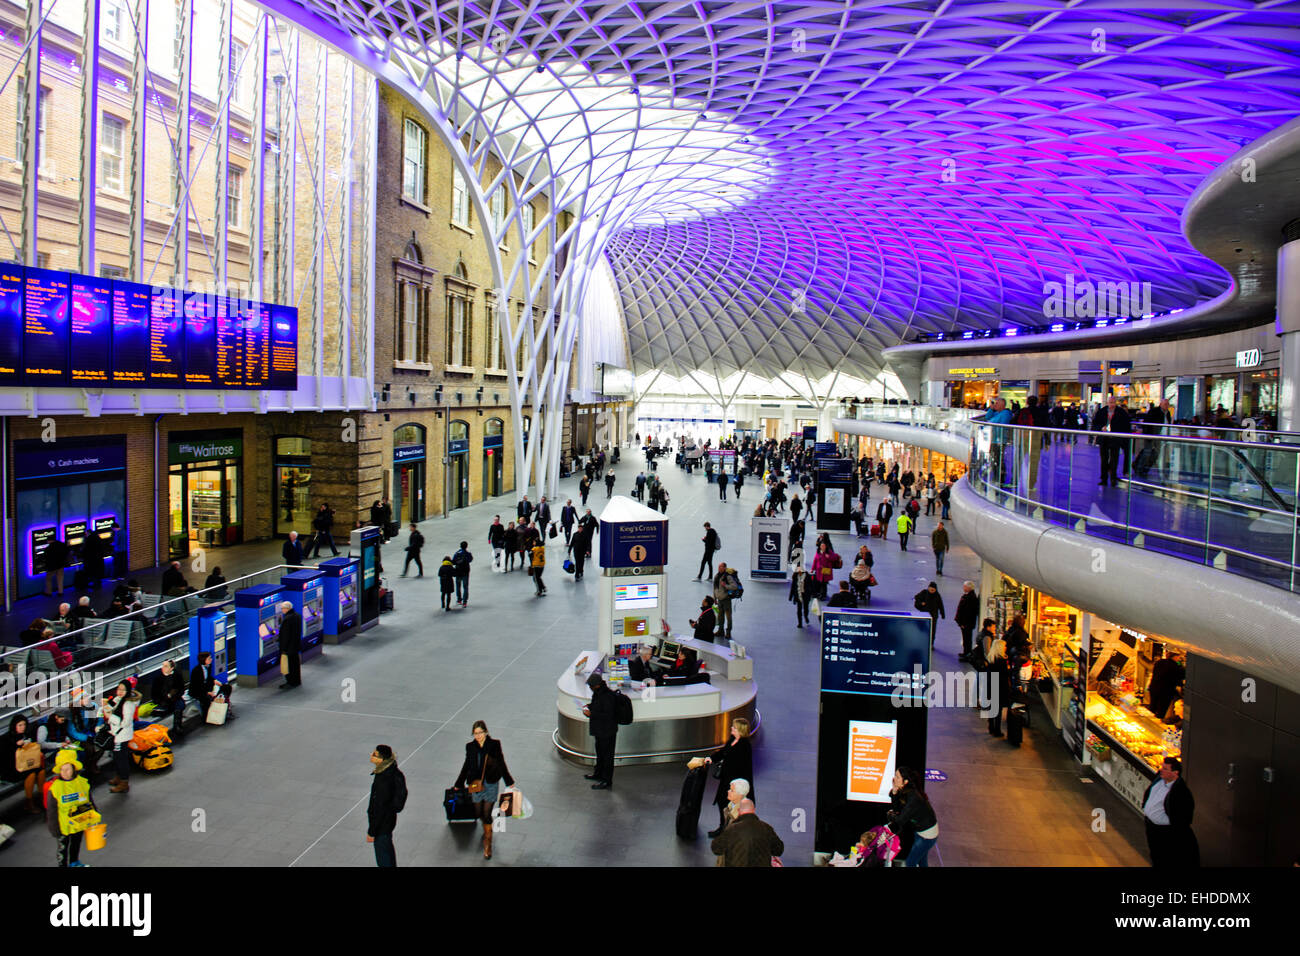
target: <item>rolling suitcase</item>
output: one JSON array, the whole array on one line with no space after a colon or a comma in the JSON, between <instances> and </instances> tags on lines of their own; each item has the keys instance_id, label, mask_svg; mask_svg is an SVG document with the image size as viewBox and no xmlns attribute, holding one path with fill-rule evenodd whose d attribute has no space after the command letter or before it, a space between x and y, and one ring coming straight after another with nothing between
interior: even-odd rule
<instances>
[{"instance_id":1,"label":"rolling suitcase","mask_svg":"<svg viewBox=\"0 0 1300 956\"><path fill-rule=\"evenodd\" d=\"M703 797L708 779L709 770L708 765L689 770L683 783L680 800L676 815L676 833L680 838L694 840L698 835L698 824Z\"/></svg>"},{"instance_id":2,"label":"rolling suitcase","mask_svg":"<svg viewBox=\"0 0 1300 956\"><path fill-rule=\"evenodd\" d=\"M1008 711L1007 720L1006 739L1009 744L1019 747L1023 739L1024 717L1023 712L1012 706Z\"/></svg>"},{"instance_id":3,"label":"rolling suitcase","mask_svg":"<svg viewBox=\"0 0 1300 956\"><path fill-rule=\"evenodd\" d=\"M478 819L478 815L467 790L456 788L444 790L444 807L448 823L461 822L474 822Z\"/></svg>"}]
</instances>

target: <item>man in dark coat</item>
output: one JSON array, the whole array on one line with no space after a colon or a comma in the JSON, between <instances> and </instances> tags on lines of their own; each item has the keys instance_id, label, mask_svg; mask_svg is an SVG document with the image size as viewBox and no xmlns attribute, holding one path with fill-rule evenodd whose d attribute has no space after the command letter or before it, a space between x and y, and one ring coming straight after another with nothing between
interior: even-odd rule
<instances>
[{"instance_id":1,"label":"man in dark coat","mask_svg":"<svg viewBox=\"0 0 1300 956\"><path fill-rule=\"evenodd\" d=\"M52 584L57 586L57 593L61 594L64 589L64 570L67 565L70 553L68 545L56 536L49 541L44 552L45 570L46 575L44 589L45 595L51 595L51 588Z\"/></svg>"},{"instance_id":2,"label":"man in dark coat","mask_svg":"<svg viewBox=\"0 0 1300 956\"><path fill-rule=\"evenodd\" d=\"M377 867L397 867L392 835L397 821L397 815L404 808L407 797L407 787L404 775L397 766L391 747L383 744L376 746L369 758L374 767L368 814L367 842L374 845Z\"/></svg>"},{"instance_id":3,"label":"man in dark coat","mask_svg":"<svg viewBox=\"0 0 1300 956\"><path fill-rule=\"evenodd\" d=\"M616 693L608 688L600 674L592 674L588 679L587 683L592 692L591 701L582 711L589 719L589 734L595 739L596 763L592 773L584 775L586 779L593 780L592 790L612 789L612 776L614 768L614 753L618 726Z\"/></svg>"},{"instance_id":4,"label":"man in dark coat","mask_svg":"<svg viewBox=\"0 0 1300 956\"><path fill-rule=\"evenodd\" d=\"M937 622L940 617L947 619L942 598L937 589L936 581L930 581L926 588L914 595L914 606L917 610L927 612L932 618L932 647L937 633Z\"/></svg>"},{"instance_id":5,"label":"man in dark coat","mask_svg":"<svg viewBox=\"0 0 1300 956\"><path fill-rule=\"evenodd\" d=\"M1107 405L1098 410L1092 422L1092 431L1104 434L1097 439L1100 452L1100 475L1099 486L1105 486L1108 480L1112 487L1117 485L1116 475L1120 451L1127 450L1127 439L1122 437L1131 430L1130 414L1124 407L1118 405L1116 396L1112 395L1108 396Z\"/></svg>"},{"instance_id":6,"label":"man in dark coat","mask_svg":"<svg viewBox=\"0 0 1300 956\"><path fill-rule=\"evenodd\" d=\"M968 660L972 649L972 636L979 620L979 595L975 592L973 582L966 580L963 584L963 591L954 615L954 621L962 632L962 652L957 659L963 661Z\"/></svg>"},{"instance_id":7,"label":"man in dark coat","mask_svg":"<svg viewBox=\"0 0 1300 956\"><path fill-rule=\"evenodd\" d=\"M1182 766L1178 758L1166 757L1159 772L1159 777L1147 788L1142 801L1149 851L1153 868L1183 868L1200 867L1199 846L1191 827L1194 810L1194 799L1188 786L1181 776Z\"/></svg>"},{"instance_id":8,"label":"man in dark coat","mask_svg":"<svg viewBox=\"0 0 1300 956\"><path fill-rule=\"evenodd\" d=\"M552 519L551 510L547 497L543 495L540 499L536 511L536 523L540 535L544 543L546 536L548 527Z\"/></svg>"},{"instance_id":9,"label":"man in dark coat","mask_svg":"<svg viewBox=\"0 0 1300 956\"><path fill-rule=\"evenodd\" d=\"M172 561L162 575L160 587L163 595L168 596L186 593L190 588L178 561Z\"/></svg>"},{"instance_id":10,"label":"man in dark coat","mask_svg":"<svg viewBox=\"0 0 1300 956\"><path fill-rule=\"evenodd\" d=\"M570 547L572 540L572 529L578 518L577 510L573 505L571 499L567 499L564 507L562 508L560 521L565 535L566 547Z\"/></svg>"},{"instance_id":11,"label":"man in dark coat","mask_svg":"<svg viewBox=\"0 0 1300 956\"><path fill-rule=\"evenodd\" d=\"M304 552L296 531L290 531L282 549L282 557L285 564L291 566L302 566L305 562Z\"/></svg>"},{"instance_id":12,"label":"man in dark coat","mask_svg":"<svg viewBox=\"0 0 1300 956\"><path fill-rule=\"evenodd\" d=\"M711 844L712 853L722 858L721 865L728 867L771 867L773 857L779 857L784 851L784 844L772 826L758 818L753 801L745 797L737 805L738 818L723 829Z\"/></svg>"},{"instance_id":13,"label":"man in dark coat","mask_svg":"<svg viewBox=\"0 0 1300 956\"><path fill-rule=\"evenodd\" d=\"M517 505L517 518L523 521L528 521L531 517L534 510L534 506L529 500L527 495L523 495L522 499Z\"/></svg>"},{"instance_id":14,"label":"man in dark coat","mask_svg":"<svg viewBox=\"0 0 1300 956\"><path fill-rule=\"evenodd\" d=\"M285 682L280 685L280 689L298 687L301 683L300 659L302 630L302 619L295 610L291 602L285 601L280 604L282 616L279 634L279 645L280 653L288 658L288 669Z\"/></svg>"},{"instance_id":15,"label":"man in dark coat","mask_svg":"<svg viewBox=\"0 0 1300 956\"><path fill-rule=\"evenodd\" d=\"M704 546L704 551L699 571L696 580L701 578L707 565L710 578L714 577L713 555L719 546L719 537L716 531L711 526L709 522L704 522L705 533L701 540Z\"/></svg>"},{"instance_id":16,"label":"man in dark coat","mask_svg":"<svg viewBox=\"0 0 1300 956\"><path fill-rule=\"evenodd\" d=\"M316 532L313 545L313 557L319 556L322 546L328 544L334 556L338 556L339 552L332 537L332 527L334 520L333 512L327 503L322 503L313 521L313 527Z\"/></svg>"},{"instance_id":17,"label":"man in dark coat","mask_svg":"<svg viewBox=\"0 0 1300 956\"><path fill-rule=\"evenodd\" d=\"M408 539L408 544L405 550L406 558L401 576L405 577L412 561L416 562L419 577L423 577L423 569L421 555L424 539L414 522L410 526L410 535Z\"/></svg>"},{"instance_id":18,"label":"man in dark coat","mask_svg":"<svg viewBox=\"0 0 1300 956\"><path fill-rule=\"evenodd\" d=\"M706 595L702 601L700 618L689 621L694 631L693 635L694 639L712 643L714 639L714 630L716 626L716 614L714 610L715 599L710 595Z\"/></svg>"}]
</instances>

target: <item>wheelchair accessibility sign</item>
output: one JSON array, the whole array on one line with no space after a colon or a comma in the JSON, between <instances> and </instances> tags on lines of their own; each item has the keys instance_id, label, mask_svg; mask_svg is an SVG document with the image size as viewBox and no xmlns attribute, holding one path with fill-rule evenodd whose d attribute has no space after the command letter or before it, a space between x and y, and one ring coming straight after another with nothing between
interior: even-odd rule
<instances>
[{"instance_id":1,"label":"wheelchair accessibility sign","mask_svg":"<svg viewBox=\"0 0 1300 956\"><path fill-rule=\"evenodd\" d=\"M788 530L788 520L783 518L755 518L751 520L752 530L751 577L769 577L782 579L786 578L784 547Z\"/></svg>"}]
</instances>

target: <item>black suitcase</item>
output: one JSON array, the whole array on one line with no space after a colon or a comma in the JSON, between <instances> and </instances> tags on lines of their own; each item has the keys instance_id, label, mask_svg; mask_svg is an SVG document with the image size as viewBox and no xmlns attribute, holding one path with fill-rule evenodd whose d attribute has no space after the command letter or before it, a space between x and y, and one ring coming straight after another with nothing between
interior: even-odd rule
<instances>
[{"instance_id":1,"label":"black suitcase","mask_svg":"<svg viewBox=\"0 0 1300 956\"><path fill-rule=\"evenodd\" d=\"M680 800L676 815L676 833L680 838L693 840L697 838L699 818L704 794L708 780L708 765L689 770L683 783Z\"/></svg>"},{"instance_id":2,"label":"black suitcase","mask_svg":"<svg viewBox=\"0 0 1300 956\"><path fill-rule=\"evenodd\" d=\"M1006 739L1009 744L1017 747L1021 745L1023 738L1024 717L1021 711L1013 707L1008 709Z\"/></svg>"},{"instance_id":3,"label":"black suitcase","mask_svg":"<svg viewBox=\"0 0 1300 956\"><path fill-rule=\"evenodd\" d=\"M467 790L463 789L452 788L444 791L444 806L447 822L472 822L478 819L478 815Z\"/></svg>"}]
</instances>

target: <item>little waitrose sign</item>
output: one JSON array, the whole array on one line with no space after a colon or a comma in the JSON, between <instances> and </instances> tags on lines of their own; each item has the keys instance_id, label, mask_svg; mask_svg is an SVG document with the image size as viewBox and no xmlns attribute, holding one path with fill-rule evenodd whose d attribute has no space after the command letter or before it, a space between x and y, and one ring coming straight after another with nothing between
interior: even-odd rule
<instances>
[{"instance_id":1,"label":"little waitrose sign","mask_svg":"<svg viewBox=\"0 0 1300 956\"><path fill-rule=\"evenodd\" d=\"M206 441L182 441L169 443L168 459L170 464L178 464L219 459L242 457L242 438L208 440Z\"/></svg>"}]
</instances>

